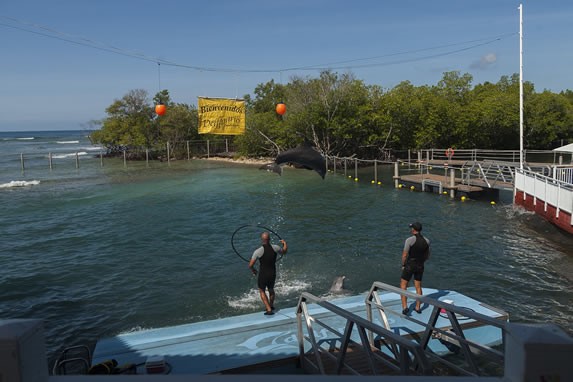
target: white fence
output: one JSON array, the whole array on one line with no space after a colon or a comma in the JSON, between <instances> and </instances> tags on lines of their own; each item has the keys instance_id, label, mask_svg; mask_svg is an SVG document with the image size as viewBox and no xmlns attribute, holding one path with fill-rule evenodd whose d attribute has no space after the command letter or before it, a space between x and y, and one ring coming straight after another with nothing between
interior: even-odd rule
<instances>
[{"instance_id":1,"label":"white fence","mask_svg":"<svg viewBox=\"0 0 573 382\"><path fill-rule=\"evenodd\" d=\"M542 175L533 171L518 169L517 167L515 177L515 189L533 196L535 201L539 200L557 208L557 216L561 210L569 213L573 213L573 182L571 182L573 172L572 168L561 169L557 168L554 174L554 178ZM564 181L560 179L569 179L569 181Z\"/></svg>"}]
</instances>

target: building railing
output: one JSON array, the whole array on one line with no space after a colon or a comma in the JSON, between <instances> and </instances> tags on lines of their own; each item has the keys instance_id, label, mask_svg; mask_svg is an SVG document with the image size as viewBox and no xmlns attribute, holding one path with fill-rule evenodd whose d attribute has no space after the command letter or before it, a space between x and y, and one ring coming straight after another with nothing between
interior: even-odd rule
<instances>
[{"instance_id":1,"label":"building railing","mask_svg":"<svg viewBox=\"0 0 573 382\"><path fill-rule=\"evenodd\" d=\"M545 210L548 204L555 207L557 216L561 210L569 213L573 213L573 184L570 177L573 172L573 168L559 168L555 166L553 176L547 176L533 171L516 168L516 178L515 182L516 190L522 191L524 200L527 194L532 195L535 204L539 198L545 205Z\"/></svg>"}]
</instances>

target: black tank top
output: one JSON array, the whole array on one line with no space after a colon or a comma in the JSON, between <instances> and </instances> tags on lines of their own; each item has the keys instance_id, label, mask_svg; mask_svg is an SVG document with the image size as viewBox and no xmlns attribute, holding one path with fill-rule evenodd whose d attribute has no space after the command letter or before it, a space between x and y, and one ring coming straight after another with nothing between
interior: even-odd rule
<instances>
[{"instance_id":1,"label":"black tank top","mask_svg":"<svg viewBox=\"0 0 573 382\"><path fill-rule=\"evenodd\" d=\"M426 255L429 249L429 245L422 235L418 233L414 236L416 236L416 240L414 244L410 247L408 256L408 260L411 260L419 262L424 262L426 258Z\"/></svg>"},{"instance_id":2,"label":"black tank top","mask_svg":"<svg viewBox=\"0 0 573 382\"><path fill-rule=\"evenodd\" d=\"M276 262L277 254L274 250L270 244L263 244L262 246L264 250L263 256L259 259L260 265L260 270L266 274L272 274L276 273L276 265L275 267Z\"/></svg>"}]
</instances>

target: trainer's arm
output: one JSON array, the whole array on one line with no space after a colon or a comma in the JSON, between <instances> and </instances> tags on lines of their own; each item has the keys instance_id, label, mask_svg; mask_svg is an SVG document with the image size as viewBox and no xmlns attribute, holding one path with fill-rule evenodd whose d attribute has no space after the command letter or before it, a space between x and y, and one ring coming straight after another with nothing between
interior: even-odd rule
<instances>
[{"instance_id":1,"label":"trainer's arm","mask_svg":"<svg viewBox=\"0 0 573 382\"><path fill-rule=\"evenodd\" d=\"M255 261L256 263L256 258L252 257L249 263L249 267L252 273L255 275L257 274L257 270L254 267Z\"/></svg>"},{"instance_id":2,"label":"trainer's arm","mask_svg":"<svg viewBox=\"0 0 573 382\"><path fill-rule=\"evenodd\" d=\"M254 275L258 274L257 273L256 267L255 269L254 266L259 257L259 253L262 248L257 248L259 249L255 250L253 254L249 263L249 268Z\"/></svg>"},{"instance_id":3,"label":"trainer's arm","mask_svg":"<svg viewBox=\"0 0 573 382\"><path fill-rule=\"evenodd\" d=\"M402 255L402 259L401 262L403 268L405 266L408 255L408 251L403 251Z\"/></svg>"},{"instance_id":4,"label":"trainer's arm","mask_svg":"<svg viewBox=\"0 0 573 382\"><path fill-rule=\"evenodd\" d=\"M282 244L283 245L282 252L283 255L287 253L288 249L288 248L287 244L285 240L280 240L280 241Z\"/></svg>"}]
</instances>

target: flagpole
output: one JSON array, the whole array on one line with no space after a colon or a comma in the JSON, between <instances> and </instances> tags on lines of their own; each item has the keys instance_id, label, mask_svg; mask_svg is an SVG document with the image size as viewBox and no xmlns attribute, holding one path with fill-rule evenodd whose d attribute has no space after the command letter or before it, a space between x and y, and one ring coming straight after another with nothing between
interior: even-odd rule
<instances>
[{"instance_id":1,"label":"flagpole","mask_svg":"<svg viewBox=\"0 0 573 382\"><path fill-rule=\"evenodd\" d=\"M523 156L524 152L523 139L523 82L523 19L523 6L524 5L520 4L518 9L519 9L520 22L519 27L519 50L520 54L519 65L519 95L520 99L519 106L519 114L520 122L519 120L520 143L520 169L523 170L523 166L524 160Z\"/></svg>"}]
</instances>

